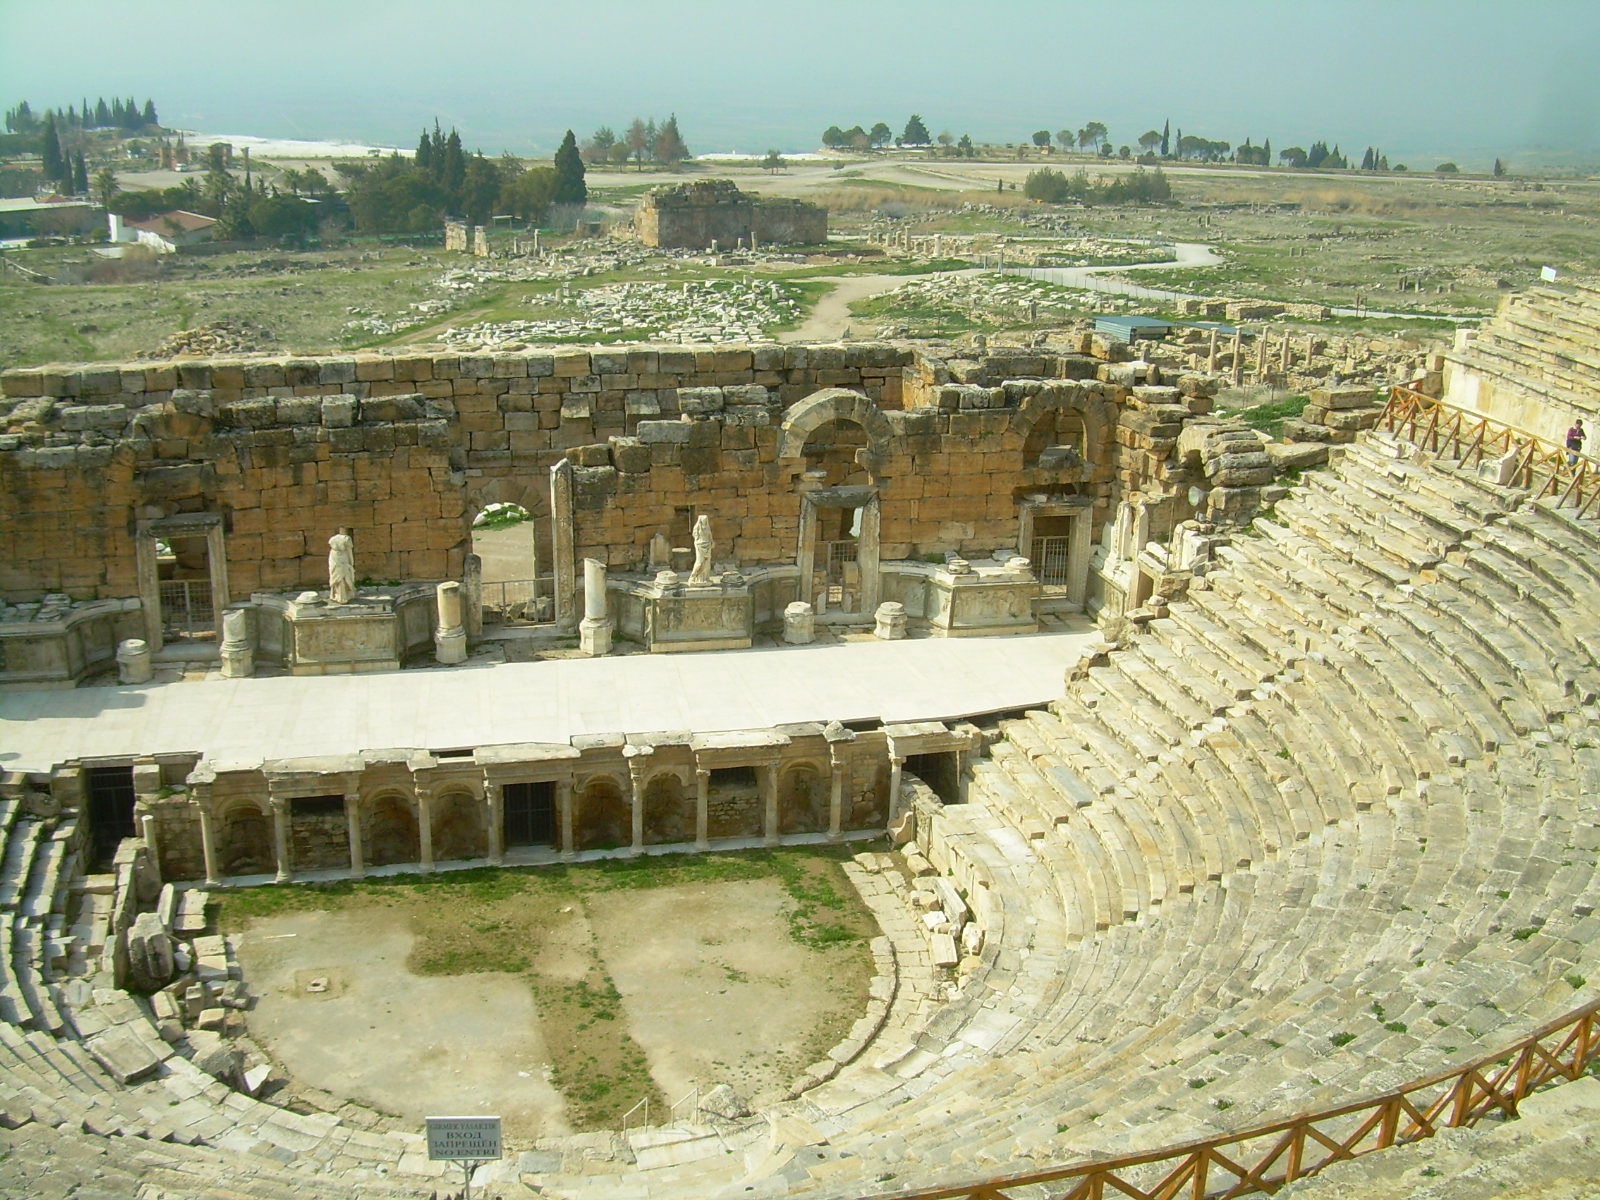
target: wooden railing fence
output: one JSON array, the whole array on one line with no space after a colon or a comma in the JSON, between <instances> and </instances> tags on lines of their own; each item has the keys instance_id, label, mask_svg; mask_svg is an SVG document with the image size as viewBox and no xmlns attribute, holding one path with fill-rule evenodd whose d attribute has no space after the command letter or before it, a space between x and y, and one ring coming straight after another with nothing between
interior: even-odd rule
<instances>
[{"instance_id":1,"label":"wooden railing fence","mask_svg":"<svg viewBox=\"0 0 1600 1200\"><path fill-rule=\"evenodd\" d=\"M877 1200L1018 1200L1040 1188L1054 1200L1100 1200L1117 1196L1145 1200L1216 1200L1275 1192L1285 1184L1311 1175L1334 1163L1429 1137L1442 1128L1470 1126L1489 1115L1515 1117L1519 1102L1535 1089L1556 1078L1575 1081L1600 1057L1600 999L1568 1013L1500 1052L1421 1079L1392 1092L1312 1114L1304 1114L1253 1129L1143 1153L1087 1161L1050 1170L937 1189L895 1193Z\"/></svg>"},{"instance_id":2,"label":"wooden railing fence","mask_svg":"<svg viewBox=\"0 0 1600 1200\"><path fill-rule=\"evenodd\" d=\"M1535 492L1534 499L1549 499L1558 507L1573 506L1581 519L1600 502L1600 463L1588 455L1572 453L1529 432L1401 386L1394 386L1379 426L1431 452L1471 468L1487 461L1498 462L1497 482Z\"/></svg>"}]
</instances>

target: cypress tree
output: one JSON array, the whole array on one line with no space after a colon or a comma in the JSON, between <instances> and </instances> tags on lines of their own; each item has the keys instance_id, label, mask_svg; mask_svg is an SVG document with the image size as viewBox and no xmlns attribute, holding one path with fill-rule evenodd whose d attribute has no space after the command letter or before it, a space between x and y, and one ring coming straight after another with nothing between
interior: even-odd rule
<instances>
[{"instance_id":1,"label":"cypress tree","mask_svg":"<svg viewBox=\"0 0 1600 1200\"><path fill-rule=\"evenodd\" d=\"M416 169L425 173L431 173L432 153L432 143L428 131L425 126L422 131L414 158L414 165Z\"/></svg>"},{"instance_id":2,"label":"cypress tree","mask_svg":"<svg viewBox=\"0 0 1600 1200\"><path fill-rule=\"evenodd\" d=\"M1164 121L1160 144L1160 153L1162 157L1170 157L1170 119Z\"/></svg>"},{"instance_id":3,"label":"cypress tree","mask_svg":"<svg viewBox=\"0 0 1600 1200\"><path fill-rule=\"evenodd\" d=\"M568 129L554 157L555 181L552 197L552 204L583 205L587 200L584 166L573 131Z\"/></svg>"},{"instance_id":4,"label":"cypress tree","mask_svg":"<svg viewBox=\"0 0 1600 1200\"><path fill-rule=\"evenodd\" d=\"M52 183L63 182L64 165L57 129L56 117L54 111L47 111L43 135L42 159L44 177ZM64 177L70 182L70 176Z\"/></svg>"},{"instance_id":5,"label":"cypress tree","mask_svg":"<svg viewBox=\"0 0 1600 1200\"><path fill-rule=\"evenodd\" d=\"M446 140L441 175L441 181L453 206L458 205L465 179L466 165L461 140L457 131L453 127Z\"/></svg>"},{"instance_id":6,"label":"cypress tree","mask_svg":"<svg viewBox=\"0 0 1600 1200\"><path fill-rule=\"evenodd\" d=\"M157 113L152 99L147 98L141 116L141 121L144 126L155 127L159 125L157 117Z\"/></svg>"},{"instance_id":7,"label":"cypress tree","mask_svg":"<svg viewBox=\"0 0 1600 1200\"><path fill-rule=\"evenodd\" d=\"M72 168L72 191L76 194L87 194L89 187L89 183L84 152L80 150L73 155Z\"/></svg>"},{"instance_id":8,"label":"cypress tree","mask_svg":"<svg viewBox=\"0 0 1600 1200\"><path fill-rule=\"evenodd\" d=\"M110 111L103 97L97 100L95 111L94 123L97 128L107 128L111 123Z\"/></svg>"}]
</instances>

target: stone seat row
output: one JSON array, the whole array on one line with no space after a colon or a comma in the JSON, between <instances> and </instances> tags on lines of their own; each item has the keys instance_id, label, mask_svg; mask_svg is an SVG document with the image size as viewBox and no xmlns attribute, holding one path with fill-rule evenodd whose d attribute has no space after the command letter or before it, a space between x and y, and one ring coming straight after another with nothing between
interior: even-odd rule
<instances>
[{"instance_id":1,"label":"stone seat row","mask_svg":"<svg viewBox=\"0 0 1600 1200\"><path fill-rule=\"evenodd\" d=\"M1320 1061L1328 1057L1327 1039L1344 1032L1337 1026L1361 1016L1367 1009L1343 1001L1323 980L1369 989L1365 995L1405 994L1409 974L1425 972L1428 953L1456 955L1450 968L1418 975L1447 999L1416 997L1366 1032L1356 1032L1353 1047L1369 1044L1380 1060L1417 1061L1420 1071L1460 1050L1446 1039L1466 1040L1454 1023L1469 1016L1485 1026L1468 1032L1487 1037L1499 1028L1518 1029L1540 1005L1559 1008L1572 986L1553 977L1568 965L1584 967L1589 942L1576 909L1551 917L1551 898L1593 892L1594 856L1575 861L1557 831L1573 828L1575 813L1553 811L1532 819L1522 809L1502 805L1497 815L1506 825L1485 825L1487 810L1467 801L1498 794L1530 769L1542 772L1545 791L1570 807L1593 767L1579 760L1566 763L1525 729L1495 727L1492 750L1482 748L1482 730L1445 703L1436 684L1431 697L1412 694L1430 689L1421 649L1406 648L1419 656L1412 664L1403 655L1386 653L1371 631L1329 622L1333 630L1342 630L1343 646L1330 637L1300 675L1264 676L1259 696L1251 695L1261 711L1253 716L1269 730L1268 711L1301 729L1319 715L1323 721L1344 712L1343 702L1371 695L1379 705L1367 728L1382 729L1390 738L1378 757L1400 760L1373 764L1380 780L1387 779L1380 801L1350 799L1349 831L1343 822L1290 843L1289 856L1306 860L1298 871L1265 861L1221 881L1202 880L1191 890L1168 894L1159 910L1091 934L1073 952L1086 958L1091 948L1126 939L1138 946L1136 961L1171 964L1154 931L1176 925L1172 918L1186 907L1206 908L1207 896L1221 901L1221 910L1194 932L1204 971L1169 978L1141 992L1147 1010L1155 1007L1150 998L1227 975L1225 946L1251 924L1227 898L1246 891L1262 896L1261 885L1277 873L1272 885L1285 902L1269 911L1294 914L1296 930L1255 927L1253 977L1283 1004L1285 988L1304 994L1282 1016L1268 1003L1251 1013L1252 1032ZM1047 1131L1074 1109L1062 1103L1061 1086L1052 1083L1032 1122L964 1076L947 1090L961 1090L963 1117L987 1106L1014 1136L993 1141L965 1122L971 1161L1002 1162L1019 1148L1014 1130L1030 1125ZM1092 979L1105 984L1110 970L1111 987L1076 987L1064 990L1079 997L1105 997L1104 1019L1126 1022L1139 1006L1128 1004L1127 987L1147 982L1144 972L1126 970L1130 954L1094 953L1093 961L1103 966ZM1037 743L1026 754L995 754L993 765L1011 786L996 786L995 808L1002 813L1028 790L1019 771L1024 758L1041 784L1051 777L1042 770ZM1206 1028L1216 1023L1205 1012L1196 1017L1165 1073L1194 1070L1203 1060L1184 1055L1203 1047L1210 1036L1236 1036L1230 1029ZM1116 770L1105 769L1110 791L1090 785L1049 784L1057 797L1088 809L1104 798L1119 800ZM1370 1059L1342 1056L1335 1071L1317 1067L1327 1087L1350 1088L1371 1077ZM1429 766L1421 773L1408 774L1409 751L1429 746L1440 733L1453 734L1455 747L1446 754L1420 755ZM1129 763L1149 765L1151 747L1127 738L1117 745L1123 776ZM1475 821L1473 842L1501 848L1483 861L1461 855L1461 828ZM1137 820L1121 835L1122 849L1104 855L1104 863L1126 862L1141 843ZM1125 696L1094 679L1094 707L1085 709L1088 720L1104 703L1109 713ZM1168 1014L1149 1027L1164 1053L1171 1034L1188 1024ZM1200 713L1186 704L1171 704L1172 719L1190 734ZM1261 1084L1247 1065L1234 1075L1230 1090L1249 1092ZM1145 1043L1143 1030L1117 1040L1114 1062ZM1123 1115L1130 1125L1150 1109L1142 1074L1139 1099ZM988 764L974 774L979 804L990 800ZM1387 953L1374 963L1366 943L1350 936L1366 931ZM1029 818L1042 833L1058 814L1037 810ZM1008 723L1008 741L1027 743L1023 721ZM1193 630L1179 625L1185 605L1174 606L1172 624L1192 638ZM1476 719L1492 722L1498 704L1482 705ZM1219 593L1197 593L1197 600L1230 605ZM1087 1079L1110 1064L1100 1059L1083 1070ZM1102 1103L1107 1084L1077 1107ZM1304 955L1306 941L1329 950L1325 955ZM1410 1027L1426 1021L1439 1031L1421 1035ZM1340 696L1341 706L1318 700L1324 690ZM1543 926L1511 924L1542 913ZM1504 861L1522 863L1521 873L1506 874ZM1472 681L1464 670L1452 683L1465 688ZM1060 702L1054 723L1066 728L1059 715L1072 705ZM1305 912L1317 917L1308 940ZM1434 1022L1422 1015L1434 1011L1451 1014ZM1054 1079L1080 1078L1061 1067ZM1072 1016L1061 1021L1059 1031L1075 1028ZM1500 939L1485 940L1486 930L1501 930ZM1105 1111L1094 1117L1097 1126L1109 1124ZM1509 1011L1500 1013L1484 1004L1489 999ZM1060 1154L1048 1133L1036 1134ZM1038 720L1025 719L1037 740ZM1256 1074L1282 1073L1281 1063ZM1270 669L1275 663L1265 654L1260 661ZM1029 1063L1030 1077L1042 1066Z\"/></svg>"}]
</instances>

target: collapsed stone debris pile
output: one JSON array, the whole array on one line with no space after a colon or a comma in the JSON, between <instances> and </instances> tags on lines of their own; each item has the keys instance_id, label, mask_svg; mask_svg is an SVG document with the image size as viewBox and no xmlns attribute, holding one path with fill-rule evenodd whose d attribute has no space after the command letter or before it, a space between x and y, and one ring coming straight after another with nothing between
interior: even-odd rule
<instances>
[{"instance_id":1,"label":"collapsed stone debris pile","mask_svg":"<svg viewBox=\"0 0 1600 1200\"><path fill-rule=\"evenodd\" d=\"M230 354L270 352L278 348L278 341L270 331L248 319L226 318L176 333L151 350L139 354L137 358L153 360L192 355L206 356Z\"/></svg>"},{"instance_id":2,"label":"collapsed stone debris pile","mask_svg":"<svg viewBox=\"0 0 1600 1200\"><path fill-rule=\"evenodd\" d=\"M562 301L577 310L574 315L537 320L483 323L444 331L441 341L458 348L500 345L511 342L525 342L651 338L699 343L759 340L770 327L796 319L801 312L797 293L785 285L768 281L694 281L678 284L629 282L579 291L563 290Z\"/></svg>"}]
</instances>

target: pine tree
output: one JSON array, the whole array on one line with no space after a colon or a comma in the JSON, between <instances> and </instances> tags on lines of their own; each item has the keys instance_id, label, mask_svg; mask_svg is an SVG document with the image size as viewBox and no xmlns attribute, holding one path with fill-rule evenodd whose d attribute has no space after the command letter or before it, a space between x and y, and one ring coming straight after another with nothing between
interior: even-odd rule
<instances>
[{"instance_id":1,"label":"pine tree","mask_svg":"<svg viewBox=\"0 0 1600 1200\"><path fill-rule=\"evenodd\" d=\"M1495 178L1503 178L1506 173L1506 169L1502 160L1498 157L1496 157L1493 164L1492 173Z\"/></svg>"},{"instance_id":2,"label":"pine tree","mask_svg":"<svg viewBox=\"0 0 1600 1200\"><path fill-rule=\"evenodd\" d=\"M557 205L584 205L587 200L584 165L578 149L573 131L568 129L554 157L556 178L551 201Z\"/></svg>"},{"instance_id":3,"label":"pine tree","mask_svg":"<svg viewBox=\"0 0 1600 1200\"><path fill-rule=\"evenodd\" d=\"M1163 158L1170 157L1170 120L1164 121L1160 144L1160 153Z\"/></svg>"},{"instance_id":4,"label":"pine tree","mask_svg":"<svg viewBox=\"0 0 1600 1200\"><path fill-rule=\"evenodd\" d=\"M670 165L675 165L690 157L690 152L680 134L675 114L672 114L657 132L655 147L655 156L658 161Z\"/></svg>"},{"instance_id":5,"label":"pine tree","mask_svg":"<svg viewBox=\"0 0 1600 1200\"><path fill-rule=\"evenodd\" d=\"M932 140L922 119L919 114L912 114L905 127L901 139L902 144L924 145Z\"/></svg>"},{"instance_id":6,"label":"pine tree","mask_svg":"<svg viewBox=\"0 0 1600 1200\"><path fill-rule=\"evenodd\" d=\"M72 182L71 187L74 194L87 194L89 186L89 181L84 152L80 150L74 154L72 162Z\"/></svg>"},{"instance_id":7,"label":"pine tree","mask_svg":"<svg viewBox=\"0 0 1600 1200\"><path fill-rule=\"evenodd\" d=\"M53 111L47 111L43 134L42 159L45 179L53 183L64 182L70 183L70 174L64 175L66 165L63 160L58 134L56 118Z\"/></svg>"},{"instance_id":8,"label":"pine tree","mask_svg":"<svg viewBox=\"0 0 1600 1200\"><path fill-rule=\"evenodd\" d=\"M141 114L141 121L144 126L151 127L158 127L159 123L156 110L152 99L147 98Z\"/></svg>"}]
</instances>

